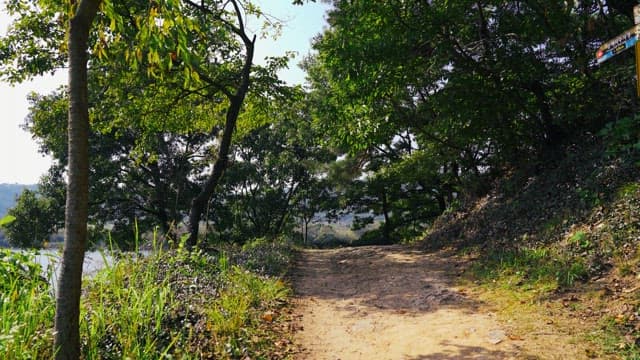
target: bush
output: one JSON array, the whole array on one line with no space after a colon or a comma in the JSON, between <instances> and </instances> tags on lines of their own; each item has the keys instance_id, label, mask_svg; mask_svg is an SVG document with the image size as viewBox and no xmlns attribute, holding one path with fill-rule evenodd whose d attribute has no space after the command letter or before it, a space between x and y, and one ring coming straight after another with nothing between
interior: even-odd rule
<instances>
[{"instance_id":1,"label":"bush","mask_svg":"<svg viewBox=\"0 0 640 360\"><path fill-rule=\"evenodd\" d=\"M146 257L125 253L118 256L118 261L109 264L86 283L83 290L80 330L83 359L158 359L162 358L199 359L272 358L272 352L282 353L282 349L275 349L273 344L284 336L281 332L286 326L279 324L280 309L286 302L289 290L284 282L247 271L246 266L275 272L287 263L286 244L257 241L235 255L243 266L234 265L225 255L181 251L157 252ZM0 353L3 359L36 359L53 357L53 324L55 304L51 287L32 255L0 250Z\"/></svg>"},{"instance_id":2,"label":"bush","mask_svg":"<svg viewBox=\"0 0 640 360\"><path fill-rule=\"evenodd\" d=\"M357 246L380 245L385 245L391 243L390 239L385 238L381 229L373 229L375 230L370 230L362 234L359 239L358 239L352 243L353 246Z\"/></svg>"},{"instance_id":3,"label":"bush","mask_svg":"<svg viewBox=\"0 0 640 360\"><path fill-rule=\"evenodd\" d=\"M636 115L633 117L625 117L609 123L598 133L604 139L607 146L607 153L610 155L619 155L627 153L636 152L640 149L640 115Z\"/></svg>"},{"instance_id":4,"label":"bush","mask_svg":"<svg viewBox=\"0 0 640 360\"><path fill-rule=\"evenodd\" d=\"M232 263L238 265L262 275L275 276L284 276L289 270L292 263L293 254L290 242L283 238L274 239L262 238L258 238L246 242L241 249L236 247L228 249Z\"/></svg>"}]
</instances>

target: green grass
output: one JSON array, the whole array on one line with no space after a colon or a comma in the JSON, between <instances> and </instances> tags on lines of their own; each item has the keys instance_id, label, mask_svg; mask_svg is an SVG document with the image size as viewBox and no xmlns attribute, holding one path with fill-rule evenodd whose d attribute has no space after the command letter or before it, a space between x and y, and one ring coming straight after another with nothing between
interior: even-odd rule
<instances>
[{"instance_id":1,"label":"green grass","mask_svg":"<svg viewBox=\"0 0 640 360\"><path fill-rule=\"evenodd\" d=\"M231 261L251 271L262 275L279 277L285 275L289 272L291 263L290 260L293 256L291 244L284 239L274 239L258 238L244 244L241 248L234 245L230 245L226 246L224 251L229 255Z\"/></svg>"},{"instance_id":2,"label":"green grass","mask_svg":"<svg viewBox=\"0 0 640 360\"><path fill-rule=\"evenodd\" d=\"M636 195L640 189L640 183L635 182L631 182L623 185L618 189L617 193L617 197L620 198L627 198L632 197Z\"/></svg>"},{"instance_id":3,"label":"green grass","mask_svg":"<svg viewBox=\"0 0 640 360\"><path fill-rule=\"evenodd\" d=\"M17 253L6 250L0 250L0 353L6 359L25 359L48 358L52 357L53 328L53 320L55 305L51 289L46 279L42 277L42 268L33 261L34 254Z\"/></svg>"},{"instance_id":4,"label":"green grass","mask_svg":"<svg viewBox=\"0 0 640 360\"><path fill-rule=\"evenodd\" d=\"M587 266L581 258L575 257L569 257L547 247L540 247L536 248L524 248L516 250L495 251L487 255L474 264L472 271L473 276L481 282L492 283L507 287L541 288L549 290L571 286L577 281L584 279L588 274Z\"/></svg>"},{"instance_id":5,"label":"green grass","mask_svg":"<svg viewBox=\"0 0 640 360\"><path fill-rule=\"evenodd\" d=\"M628 360L640 360L640 347L636 344L628 342L625 338L625 333L629 333L629 329L623 321L622 323L614 316L606 316L601 321L601 328L588 336L590 340L601 345L604 352L610 354L616 354L617 358Z\"/></svg>"},{"instance_id":6,"label":"green grass","mask_svg":"<svg viewBox=\"0 0 640 360\"><path fill-rule=\"evenodd\" d=\"M84 282L81 306L81 338L83 359L152 359L171 358L190 359L271 358L274 340L283 336L279 330L281 308L286 305L289 289L277 276L269 276L250 271L242 263L229 259L245 259L235 250L221 255L182 251L158 252L148 257L124 256ZM33 255L0 251L0 351L5 359L52 358L54 302L50 285L41 275L41 268L33 263ZM290 258L286 253L276 256L275 252L284 251L287 247L251 246L253 267L287 269ZM268 265L259 265L256 259L262 247L269 247Z\"/></svg>"},{"instance_id":7,"label":"green grass","mask_svg":"<svg viewBox=\"0 0 640 360\"><path fill-rule=\"evenodd\" d=\"M87 359L122 358L145 358L148 354L161 353L170 348L171 342L167 344L159 341L163 332L162 321L174 301L173 294L166 278L158 278L156 272L160 270L155 259L141 261L134 258L124 258L100 272L86 285L82 303L83 320L80 325L83 336L83 353ZM159 258L166 256L161 254Z\"/></svg>"},{"instance_id":8,"label":"green grass","mask_svg":"<svg viewBox=\"0 0 640 360\"><path fill-rule=\"evenodd\" d=\"M249 355L246 349L250 347L256 347L261 350L269 346L268 337L261 335L264 330L263 325L267 324L274 320L275 312L269 309L277 308L288 295L289 291L281 281L267 281L235 265L231 270L224 273L224 281L228 286L217 301L208 309L207 316L211 321L210 326L218 341L215 351L220 356L236 357Z\"/></svg>"},{"instance_id":9,"label":"green grass","mask_svg":"<svg viewBox=\"0 0 640 360\"><path fill-rule=\"evenodd\" d=\"M580 249L585 250L587 250L591 248L593 244L591 242L587 233L581 230L580 230L571 235L568 240L568 243L572 245L576 246Z\"/></svg>"},{"instance_id":10,"label":"green grass","mask_svg":"<svg viewBox=\"0 0 640 360\"><path fill-rule=\"evenodd\" d=\"M508 319L516 319L521 333L537 330L540 324L550 320L543 315L551 310L570 314L582 312L588 305L598 307L601 301L599 293L591 293L583 292L580 301L564 303L549 300L549 294L559 294L555 291L570 288L588 277L588 267L583 257L559 250L553 247L534 247L507 251L495 251L478 259L470 268L469 279L483 287L483 299L493 304L500 304L500 311ZM597 348L597 354L614 354L621 359L640 359L640 346L629 339L630 335L634 339L638 339L637 320L635 316L640 309L640 296L633 300L627 300L627 304L636 304L633 310L623 313L613 312L592 323L586 324L571 322L571 317L550 319L562 327L574 326L574 333L581 336L576 339L588 349ZM589 235L579 230L569 237L568 242L579 249L585 249Z\"/></svg>"},{"instance_id":11,"label":"green grass","mask_svg":"<svg viewBox=\"0 0 640 360\"><path fill-rule=\"evenodd\" d=\"M478 299L495 307L498 318L509 323L514 334L526 338L532 333L550 331L546 328L552 323L554 329L572 329L573 334L570 338L564 335L558 337L558 342L566 346L574 347L580 351L594 351L596 339L585 339L585 334L590 331L591 324L583 324L571 315L582 311L587 304L580 301L557 301L557 296L588 277L588 266L580 256L572 256L570 252L551 246L539 246L508 250L494 250L475 259L465 277L460 280L463 285L477 288ZM541 339L531 339L530 346L546 346Z\"/></svg>"}]
</instances>

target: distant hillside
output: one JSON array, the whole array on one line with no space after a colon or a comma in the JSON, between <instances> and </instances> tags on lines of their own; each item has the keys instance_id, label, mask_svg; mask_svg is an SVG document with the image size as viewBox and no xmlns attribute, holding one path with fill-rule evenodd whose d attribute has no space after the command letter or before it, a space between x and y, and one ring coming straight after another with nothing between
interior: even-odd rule
<instances>
[{"instance_id":1,"label":"distant hillside","mask_svg":"<svg viewBox=\"0 0 640 360\"><path fill-rule=\"evenodd\" d=\"M15 203L16 197L26 188L32 189L32 190L37 188L37 185L13 184L0 184L0 219L6 215L8 209L12 207Z\"/></svg>"}]
</instances>

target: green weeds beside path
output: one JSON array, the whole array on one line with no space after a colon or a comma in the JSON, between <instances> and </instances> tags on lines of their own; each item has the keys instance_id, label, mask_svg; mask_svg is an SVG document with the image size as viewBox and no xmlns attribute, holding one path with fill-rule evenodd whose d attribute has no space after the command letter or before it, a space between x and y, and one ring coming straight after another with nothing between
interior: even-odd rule
<instances>
[{"instance_id":1,"label":"green weeds beside path","mask_svg":"<svg viewBox=\"0 0 640 360\"><path fill-rule=\"evenodd\" d=\"M219 254L177 251L159 252L147 257L124 256L85 282L82 300L81 321L82 350L84 359L145 359L178 358L183 359L286 358L292 350L288 347L286 311L289 288L279 277L288 267L290 252L287 246L262 242L242 248L229 248ZM52 358L54 301L51 286L42 275L41 267L33 262L33 255L4 251L0 255L0 349L5 359Z\"/></svg>"}]
</instances>

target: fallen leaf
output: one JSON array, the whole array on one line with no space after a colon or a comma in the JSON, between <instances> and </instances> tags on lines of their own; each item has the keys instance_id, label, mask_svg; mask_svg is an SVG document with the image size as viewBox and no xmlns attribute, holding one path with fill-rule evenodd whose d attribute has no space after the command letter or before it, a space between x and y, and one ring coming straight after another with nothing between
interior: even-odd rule
<instances>
[{"instance_id":1,"label":"fallen leaf","mask_svg":"<svg viewBox=\"0 0 640 360\"><path fill-rule=\"evenodd\" d=\"M510 334L509 333L508 337L510 340L517 341L524 341L524 338L518 335Z\"/></svg>"},{"instance_id":2,"label":"fallen leaf","mask_svg":"<svg viewBox=\"0 0 640 360\"><path fill-rule=\"evenodd\" d=\"M262 319L267 322L272 322L274 317L274 313L270 311L268 311L262 314Z\"/></svg>"}]
</instances>

